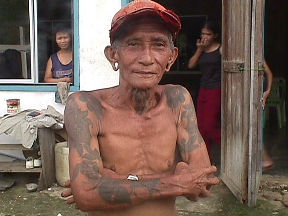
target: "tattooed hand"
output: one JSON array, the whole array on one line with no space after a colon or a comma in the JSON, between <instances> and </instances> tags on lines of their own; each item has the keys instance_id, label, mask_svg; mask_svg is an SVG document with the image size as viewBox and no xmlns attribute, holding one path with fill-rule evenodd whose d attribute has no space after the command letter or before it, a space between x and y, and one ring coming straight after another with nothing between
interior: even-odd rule
<instances>
[{"instance_id":1,"label":"tattooed hand","mask_svg":"<svg viewBox=\"0 0 288 216\"><path fill-rule=\"evenodd\" d=\"M206 197L210 195L210 194L209 190L212 185L215 185L219 183L219 179L218 178L214 176L214 174L217 170L216 166L212 166L207 168L194 168L183 162L179 162L176 167L175 171L175 175L179 175L179 183L185 191L186 189L186 198L192 201L197 201L199 196L200 197Z\"/></svg>"}]
</instances>

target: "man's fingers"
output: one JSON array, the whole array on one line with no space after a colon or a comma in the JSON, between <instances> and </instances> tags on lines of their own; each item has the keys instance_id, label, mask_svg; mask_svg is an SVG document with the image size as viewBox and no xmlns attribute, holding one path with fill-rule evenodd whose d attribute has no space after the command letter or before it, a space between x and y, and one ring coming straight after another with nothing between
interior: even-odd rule
<instances>
[{"instance_id":1,"label":"man's fingers","mask_svg":"<svg viewBox=\"0 0 288 216\"><path fill-rule=\"evenodd\" d=\"M211 166L207 168L206 167L205 171L207 174L211 174L217 172L217 168L215 166Z\"/></svg>"},{"instance_id":2,"label":"man's fingers","mask_svg":"<svg viewBox=\"0 0 288 216\"><path fill-rule=\"evenodd\" d=\"M199 197L206 197L210 196L210 191L206 189L203 189L199 195Z\"/></svg>"},{"instance_id":3,"label":"man's fingers","mask_svg":"<svg viewBox=\"0 0 288 216\"><path fill-rule=\"evenodd\" d=\"M187 199L194 202L198 201L198 196L194 196L190 195L191 196L186 196Z\"/></svg>"},{"instance_id":4,"label":"man's fingers","mask_svg":"<svg viewBox=\"0 0 288 216\"><path fill-rule=\"evenodd\" d=\"M74 204L75 202L74 198L72 197L66 200L67 204Z\"/></svg>"},{"instance_id":5,"label":"man's fingers","mask_svg":"<svg viewBox=\"0 0 288 216\"><path fill-rule=\"evenodd\" d=\"M193 167L195 166L191 167L190 166L190 171L195 173L199 172L197 173L204 173L204 175L208 175L208 176L215 173L216 171L217 173L217 168L215 166L211 166L204 168L200 169L202 168L199 169L198 167ZM212 176L214 176L213 174Z\"/></svg>"},{"instance_id":6,"label":"man's fingers","mask_svg":"<svg viewBox=\"0 0 288 216\"><path fill-rule=\"evenodd\" d=\"M189 167L187 163L183 162L178 162L180 163L177 163L175 170L175 174L179 174L187 172L187 171L184 170L188 170ZM183 172L184 171L186 172Z\"/></svg>"},{"instance_id":7,"label":"man's fingers","mask_svg":"<svg viewBox=\"0 0 288 216\"><path fill-rule=\"evenodd\" d=\"M61 194L62 197L68 197L72 195L72 191L71 188L67 188L69 189L65 189Z\"/></svg>"},{"instance_id":8,"label":"man's fingers","mask_svg":"<svg viewBox=\"0 0 288 216\"><path fill-rule=\"evenodd\" d=\"M217 177L213 176L215 177L209 177L203 178L197 182L200 182L198 183L205 185L205 188L210 189L210 188L212 185L216 185L220 183L220 181Z\"/></svg>"},{"instance_id":9,"label":"man's fingers","mask_svg":"<svg viewBox=\"0 0 288 216\"><path fill-rule=\"evenodd\" d=\"M69 180L65 182L64 185L66 187L70 187L71 185L71 181Z\"/></svg>"},{"instance_id":10,"label":"man's fingers","mask_svg":"<svg viewBox=\"0 0 288 216\"><path fill-rule=\"evenodd\" d=\"M176 167L180 169L184 169L189 167L190 166L186 163L184 162L180 162L178 163L177 163Z\"/></svg>"},{"instance_id":11,"label":"man's fingers","mask_svg":"<svg viewBox=\"0 0 288 216\"><path fill-rule=\"evenodd\" d=\"M69 187L68 188L64 190L61 194L61 197L65 198L70 197L66 200L67 204L74 204L75 202L72 192L72 189L70 188L71 184L71 182L69 179L66 183L65 181L65 187Z\"/></svg>"},{"instance_id":12,"label":"man's fingers","mask_svg":"<svg viewBox=\"0 0 288 216\"><path fill-rule=\"evenodd\" d=\"M206 182L207 186L210 185L216 185L220 183L219 177L218 179L216 176L207 176L206 181L205 179L205 184Z\"/></svg>"}]
</instances>

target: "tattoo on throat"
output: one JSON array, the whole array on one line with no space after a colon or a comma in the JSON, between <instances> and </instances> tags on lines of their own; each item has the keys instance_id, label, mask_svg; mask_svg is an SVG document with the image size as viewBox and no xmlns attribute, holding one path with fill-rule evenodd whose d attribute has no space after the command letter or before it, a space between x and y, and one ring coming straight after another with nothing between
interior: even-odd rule
<instances>
[{"instance_id":1,"label":"tattoo on throat","mask_svg":"<svg viewBox=\"0 0 288 216\"><path fill-rule=\"evenodd\" d=\"M149 98L150 94L148 90L136 89L137 88L133 89L131 94L133 100L135 104L135 109L136 113L140 114L140 115L147 111L149 104Z\"/></svg>"}]
</instances>

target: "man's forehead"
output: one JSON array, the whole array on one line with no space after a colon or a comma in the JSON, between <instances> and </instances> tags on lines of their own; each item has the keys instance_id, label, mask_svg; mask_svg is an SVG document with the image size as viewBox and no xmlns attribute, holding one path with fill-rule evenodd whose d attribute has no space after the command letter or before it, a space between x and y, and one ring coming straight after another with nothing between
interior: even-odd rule
<instances>
[{"instance_id":1,"label":"man's forehead","mask_svg":"<svg viewBox=\"0 0 288 216\"><path fill-rule=\"evenodd\" d=\"M142 17L144 18L137 19L129 22L123 29L121 38L125 38L128 36L135 35L135 34L139 35L137 36L146 34L146 35L150 34L154 34L155 36L153 37L169 37L171 34L164 23L160 20L158 19L154 19L150 17Z\"/></svg>"},{"instance_id":2,"label":"man's forehead","mask_svg":"<svg viewBox=\"0 0 288 216\"><path fill-rule=\"evenodd\" d=\"M126 35L122 40L123 42L134 41L167 41L167 42L169 41L169 37L168 34L165 34L161 32L139 32L135 31L137 32L131 32L131 34Z\"/></svg>"}]
</instances>

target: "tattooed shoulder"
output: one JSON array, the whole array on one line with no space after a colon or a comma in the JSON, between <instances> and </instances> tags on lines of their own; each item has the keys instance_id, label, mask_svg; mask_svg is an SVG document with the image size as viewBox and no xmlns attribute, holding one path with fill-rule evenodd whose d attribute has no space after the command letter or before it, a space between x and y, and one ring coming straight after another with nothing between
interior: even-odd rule
<instances>
[{"instance_id":1,"label":"tattooed shoulder","mask_svg":"<svg viewBox=\"0 0 288 216\"><path fill-rule=\"evenodd\" d=\"M189 94L189 92L183 86L177 85L168 85L165 90L165 94L167 98L167 102L169 107L173 109L175 109L179 107L179 106L185 102L187 94Z\"/></svg>"},{"instance_id":2,"label":"tattooed shoulder","mask_svg":"<svg viewBox=\"0 0 288 216\"><path fill-rule=\"evenodd\" d=\"M97 96L93 92L89 92L81 91L83 92L79 92L71 94L68 99L66 107L68 107L67 109L70 107L75 108L77 107L83 111L85 110L94 114L99 119L102 117L103 109L101 102ZM77 105L78 103L78 107Z\"/></svg>"}]
</instances>

